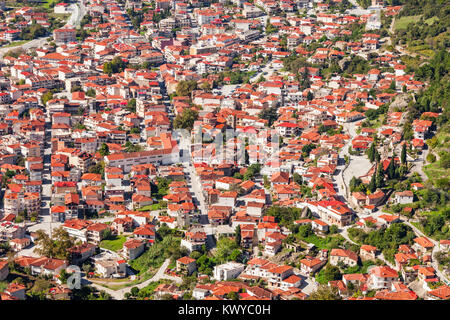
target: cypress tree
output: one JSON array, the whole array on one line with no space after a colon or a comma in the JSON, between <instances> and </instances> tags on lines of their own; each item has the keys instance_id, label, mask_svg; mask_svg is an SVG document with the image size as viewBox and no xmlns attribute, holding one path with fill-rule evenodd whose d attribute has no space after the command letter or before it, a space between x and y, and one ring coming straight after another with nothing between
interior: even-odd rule
<instances>
[{"instance_id":1,"label":"cypress tree","mask_svg":"<svg viewBox=\"0 0 450 320\"><path fill-rule=\"evenodd\" d=\"M391 160L387 169L387 174L389 179L394 179L395 177L395 167L394 158L391 158Z\"/></svg>"},{"instance_id":2,"label":"cypress tree","mask_svg":"<svg viewBox=\"0 0 450 320\"><path fill-rule=\"evenodd\" d=\"M371 193L375 192L377 186L376 185L376 174L375 172L372 176L371 180L368 186L368 191L369 189Z\"/></svg>"},{"instance_id":3,"label":"cypress tree","mask_svg":"<svg viewBox=\"0 0 450 320\"><path fill-rule=\"evenodd\" d=\"M380 162L381 158L379 153L376 148L375 151L374 160L378 163Z\"/></svg>"},{"instance_id":4,"label":"cypress tree","mask_svg":"<svg viewBox=\"0 0 450 320\"><path fill-rule=\"evenodd\" d=\"M376 152L374 144L372 143L368 150L367 151L368 160L369 158L370 162L373 162L375 158L374 159L375 155L375 150Z\"/></svg>"},{"instance_id":5,"label":"cypress tree","mask_svg":"<svg viewBox=\"0 0 450 320\"><path fill-rule=\"evenodd\" d=\"M378 188L382 188L384 185L384 174L382 164L378 163L376 174L376 187Z\"/></svg>"},{"instance_id":6,"label":"cypress tree","mask_svg":"<svg viewBox=\"0 0 450 320\"><path fill-rule=\"evenodd\" d=\"M241 230L240 225L238 225L235 230L235 242L239 247L241 244Z\"/></svg>"},{"instance_id":7,"label":"cypress tree","mask_svg":"<svg viewBox=\"0 0 450 320\"><path fill-rule=\"evenodd\" d=\"M406 158L407 156L406 147L406 143L404 143L402 148L401 155L401 162L403 165L406 164L407 160Z\"/></svg>"}]
</instances>

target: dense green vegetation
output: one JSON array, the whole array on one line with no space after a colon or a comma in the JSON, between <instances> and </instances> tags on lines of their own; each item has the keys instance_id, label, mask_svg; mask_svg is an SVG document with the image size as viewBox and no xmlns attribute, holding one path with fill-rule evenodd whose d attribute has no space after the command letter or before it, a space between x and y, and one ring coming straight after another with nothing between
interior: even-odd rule
<instances>
[{"instance_id":1,"label":"dense green vegetation","mask_svg":"<svg viewBox=\"0 0 450 320\"><path fill-rule=\"evenodd\" d=\"M179 96L190 96L192 91L197 89L197 82L194 80L181 80L183 81L179 81L176 87L176 95Z\"/></svg>"},{"instance_id":2,"label":"dense green vegetation","mask_svg":"<svg viewBox=\"0 0 450 320\"><path fill-rule=\"evenodd\" d=\"M339 268L330 264L328 264L318 272L315 277L317 282L321 284L328 284L329 281L337 280L341 280L342 275Z\"/></svg>"},{"instance_id":3,"label":"dense green vegetation","mask_svg":"<svg viewBox=\"0 0 450 320\"><path fill-rule=\"evenodd\" d=\"M438 48L443 48L448 47L450 40L450 34L448 30L450 23L449 13L450 1L446 0L403 0L404 5L397 18L396 23L396 33L394 39L394 44L406 44L409 50L413 51L426 56L432 56L434 51Z\"/></svg>"},{"instance_id":4,"label":"dense green vegetation","mask_svg":"<svg viewBox=\"0 0 450 320\"><path fill-rule=\"evenodd\" d=\"M186 249L180 247L180 242L181 238L169 234L160 241L156 241L151 247L135 260L130 261L130 266L134 269L141 274L145 273L148 270L155 270L161 266L165 259L170 258L174 260L178 259L187 254Z\"/></svg>"},{"instance_id":5,"label":"dense green vegetation","mask_svg":"<svg viewBox=\"0 0 450 320\"><path fill-rule=\"evenodd\" d=\"M242 254L241 250L239 245L237 245L235 239L225 237L218 239L216 246L214 257L214 264L220 264L224 263L228 261L234 261L241 262Z\"/></svg>"},{"instance_id":6,"label":"dense green vegetation","mask_svg":"<svg viewBox=\"0 0 450 320\"><path fill-rule=\"evenodd\" d=\"M114 57L111 62L108 62L103 65L103 72L111 76L111 74L118 73L122 72L127 66L127 62L123 61L120 57Z\"/></svg>"},{"instance_id":7,"label":"dense green vegetation","mask_svg":"<svg viewBox=\"0 0 450 320\"><path fill-rule=\"evenodd\" d=\"M271 107L269 108L265 108L260 112L259 117L261 119L267 120L268 122L268 126L271 126L278 118L277 107Z\"/></svg>"},{"instance_id":8,"label":"dense green vegetation","mask_svg":"<svg viewBox=\"0 0 450 320\"><path fill-rule=\"evenodd\" d=\"M151 185L151 189L152 197L159 199L162 199L163 196L167 195L169 190L169 186L172 181L173 180L163 177L157 177L156 179L156 183Z\"/></svg>"},{"instance_id":9,"label":"dense green vegetation","mask_svg":"<svg viewBox=\"0 0 450 320\"><path fill-rule=\"evenodd\" d=\"M290 207L289 207L272 206L267 210L266 215L275 217L275 221L279 223L283 226L290 227L288 226L292 227L294 221L299 219L301 215L302 210L298 208Z\"/></svg>"},{"instance_id":10,"label":"dense green vegetation","mask_svg":"<svg viewBox=\"0 0 450 320\"><path fill-rule=\"evenodd\" d=\"M437 135L431 139L427 140L430 150L431 157L427 157L428 161L433 162L423 168L428 177L427 187L430 188L434 187L440 189L445 194L439 197L443 199L442 206L445 206L450 198L448 192L450 185L450 163L449 140L450 127L449 123L450 115L449 101L450 97L450 84L448 72L450 68L450 54L443 49L435 54L428 64L425 64L417 69L415 75L418 80L430 82L430 86L416 97L416 102L411 102L408 106L408 120L410 123L415 119L421 118L423 112L442 112L434 123L437 125ZM404 134L410 133L411 128L407 126L404 130ZM435 156L439 156L439 161Z\"/></svg>"},{"instance_id":11,"label":"dense green vegetation","mask_svg":"<svg viewBox=\"0 0 450 320\"><path fill-rule=\"evenodd\" d=\"M174 120L173 125L175 129L185 129L192 130L195 121L197 120L198 116L198 111L194 109L189 108L185 108L182 113L177 115Z\"/></svg>"},{"instance_id":12,"label":"dense green vegetation","mask_svg":"<svg viewBox=\"0 0 450 320\"><path fill-rule=\"evenodd\" d=\"M383 228L367 233L361 229L357 228L352 228L348 229L349 237L356 243L372 245L377 247L383 254L387 261L394 262L394 255L397 251L398 246L401 244L412 244L415 237L416 237L412 229L408 226L402 223L394 223L387 228Z\"/></svg>"},{"instance_id":13,"label":"dense green vegetation","mask_svg":"<svg viewBox=\"0 0 450 320\"><path fill-rule=\"evenodd\" d=\"M62 259L69 259L69 254L68 249L74 246L75 244L74 240L69 235L66 230L61 227L53 229L52 238L46 233L42 230L36 231L37 237L35 241L36 247L35 251L39 254L43 256Z\"/></svg>"},{"instance_id":14,"label":"dense green vegetation","mask_svg":"<svg viewBox=\"0 0 450 320\"><path fill-rule=\"evenodd\" d=\"M234 84L243 84L249 83L250 79L257 72L255 71L249 71L251 72L240 70L229 70L220 73L218 82L219 84L223 84L224 82L224 78L229 78L229 83L233 85Z\"/></svg>"}]
</instances>

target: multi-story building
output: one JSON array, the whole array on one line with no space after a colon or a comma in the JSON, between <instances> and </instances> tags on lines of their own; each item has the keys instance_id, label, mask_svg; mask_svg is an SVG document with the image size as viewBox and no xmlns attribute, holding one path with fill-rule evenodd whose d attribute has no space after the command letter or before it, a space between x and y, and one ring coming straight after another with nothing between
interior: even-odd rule
<instances>
[{"instance_id":1,"label":"multi-story building","mask_svg":"<svg viewBox=\"0 0 450 320\"><path fill-rule=\"evenodd\" d=\"M55 43L64 43L69 42L76 41L76 30L72 28L63 28L59 29L55 29L53 32L53 35Z\"/></svg>"}]
</instances>

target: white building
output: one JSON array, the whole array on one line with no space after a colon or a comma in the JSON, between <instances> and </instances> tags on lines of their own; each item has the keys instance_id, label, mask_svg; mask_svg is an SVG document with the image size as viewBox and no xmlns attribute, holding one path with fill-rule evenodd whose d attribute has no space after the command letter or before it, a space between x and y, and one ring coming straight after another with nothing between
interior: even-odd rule
<instances>
[{"instance_id":1,"label":"white building","mask_svg":"<svg viewBox=\"0 0 450 320\"><path fill-rule=\"evenodd\" d=\"M245 269L245 265L240 263L233 262L230 262L220 265L214 267L214 279L218 280L219 281L226 281L228 280L237 278L243 271Z\"/></svg>"},{"instance_id":2,"label":"white building","mask_svg":"<svg viewBox=\"0 0 450 320\"><path fill-rule=\"evenodd\" d=\"M399 277L397 271L387 266L376 266L368 269L369 278L368 282L368 286L369 290L387 289L391 287L392 282L397 281Z\"/></svg>"}]
</instances>

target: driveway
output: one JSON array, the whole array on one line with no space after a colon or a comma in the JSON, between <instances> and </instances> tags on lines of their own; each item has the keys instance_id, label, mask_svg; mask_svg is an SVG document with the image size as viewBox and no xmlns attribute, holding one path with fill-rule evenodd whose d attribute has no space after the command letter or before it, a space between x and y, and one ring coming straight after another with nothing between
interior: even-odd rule
<instances>
[{"instance_id":1,"label":"driveway","mask_svg":"<svg viewBox=\"0 0 450 320\"><path fill-rule=\"evenodd\" d=\"M158 281L162 279L166 279L174 281L178 283L182 282L181 278L169 276L164 273L170 263L170 259L166 259L155 275L151 278L137 285L135 285L118 290L114 290L104 287L103 286L85 279L89 284L91 286L95 287L96 289L104 291L111 295L115 300L123 300L126 293L130 292L132 287L136 287L140 289L144 288L152 282Z\"/></svg>"}]
</instances>

